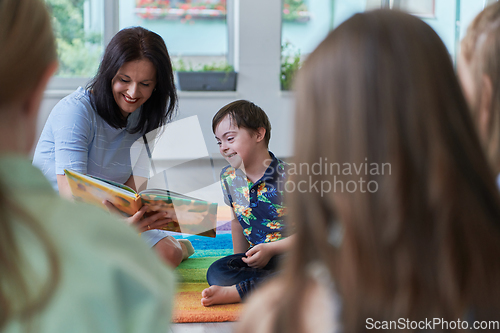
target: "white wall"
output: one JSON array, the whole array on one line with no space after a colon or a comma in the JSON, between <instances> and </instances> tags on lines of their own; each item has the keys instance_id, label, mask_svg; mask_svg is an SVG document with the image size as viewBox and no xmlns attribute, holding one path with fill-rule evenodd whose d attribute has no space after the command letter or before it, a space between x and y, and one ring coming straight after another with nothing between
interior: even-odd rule
<instances>
[{"instance_id":1,"label":"white wall","mask_svg":"<svg viewBox=\"0 0 500 333\"><path fill-rule=\"evenodd\" d=\"M235 68L238 72L237 92L179 92L179 106L177 119L197 115L199 119L209 153L216 154L218 150L211 127L211 121L214 114L224 105L238 99L246 99L255 103L264 109L269 116L272 126L270 150L280 157L290 157L292 149L291 144L293 121L293 95L289 92L281 92L279 79L280 71L281 17L281 1L257 0L235 0L234 8L236 25L234 46L235 50ZM75 80L74 86L67 90L54 90L50 84L42 103L38 129L40 133L46 120L52 108L59 100L73 91L79 81Z\"/></svg>"}]
</instances>

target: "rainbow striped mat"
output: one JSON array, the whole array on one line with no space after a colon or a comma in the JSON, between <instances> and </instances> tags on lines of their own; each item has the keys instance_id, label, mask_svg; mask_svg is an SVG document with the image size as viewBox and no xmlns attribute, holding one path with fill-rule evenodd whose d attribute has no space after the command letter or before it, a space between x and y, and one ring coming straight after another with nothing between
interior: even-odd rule
<instances>
[{"instance_id":1,"label":"rainbow striped mat","mask_svg":"<svg viewBox=\"0 0 500 333\"><path fill-rule=\"evenodd\" d=\"M190 240L195 250L195 254L191 257L180 264L176 270L179 283L174 305L173 322L178 323L219 322L230 321L236 321L240 313L242 304L237 304L217 305L209 307L204 307L201 303L201 291L209 286L206 281L206 272L211 263L223 256L225 256L233 253L232 248L231 233L218 230L216 239L198 236L185 237Z\"/></svg>"}]
</instances>

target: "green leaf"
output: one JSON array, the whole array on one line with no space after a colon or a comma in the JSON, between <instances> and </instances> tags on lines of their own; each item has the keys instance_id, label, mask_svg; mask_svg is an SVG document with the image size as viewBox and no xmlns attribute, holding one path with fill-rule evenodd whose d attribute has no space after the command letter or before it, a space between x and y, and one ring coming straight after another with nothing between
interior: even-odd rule
<instances>
[{"instance_id":1,"label":"green leaf","mask_svg":"<svg viewBox=\"0 0 500 333\"><path fill-rule=\"evenodd\" d=\"M301 58L301 54L299 49L295 49L293 45L289 42L285 42L285 43L281 48L281 75L280 79L282 88L284 90L290 90L292 86L293 79L296 73L302 65Z\"/></svg>"}]
</instances>

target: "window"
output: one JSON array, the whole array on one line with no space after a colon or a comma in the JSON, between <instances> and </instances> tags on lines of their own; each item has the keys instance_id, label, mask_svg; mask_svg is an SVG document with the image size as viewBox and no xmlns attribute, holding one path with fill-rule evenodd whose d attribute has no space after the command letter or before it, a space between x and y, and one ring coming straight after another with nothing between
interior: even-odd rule
<instances>
[{"instance_id":1,"label":"window","mask_svg":"<svg viewBox=\"0 0 500 333\"><path fill-rule=\"evenodd\" d=\"M385 7L394 8L399 8L407 12L415 15L421 17L435 17L435 0L417 0L419 1L411 0L389 0L391 1L383 0L366 0L366 8L368 9Z\"/></svg>"},{"instance_id":2,"label":"window","mask_svg":"<svg viewBox=\"0 0 500 333\"><path fill-rule=\"evenodd\" d=\"M282 47L281 64L281 84L283 90L290 90L293 75L307 55L313 51L316 47L326 36L332 27L332 2L323 0L283 0L282 17L282 26L281 43Z\"/></svg>"},{"instance_id":3,"label":"window","mask_svg":"<svg viewBox=\"0 0 500 333\"><path fill-rule=\"evenodd\" d=\"M61 77L93 77L98 67L103 47L103 24L102 9L103 5L102 0L46 0L48 6L53 16L53 24L56 36L59 59L59 66L56 76Z\"/></svg>"},{"instance_id":4,"label":"window","mask_svg":"<svg viewBox=\"0 0 500 333\"><path fill-rule=\"evenodd\" d=\"M98 68L104 47L119 29L140 25L161 35L164 39L173 61L174 66L197 69L204 65L220 65L228 63L228 37L226 0L195 0L189 1L169 0L45 0L53 17L53 24L57 40L59 61L59 68L48 89L72 89L80 85L85 85L89 78L94 76Z\"/></svg>"},{"instance_id":5,"label":"window","mask_svg":"<svg viewBox=\"0 0 500 333\"><path fill-rule=\"evenodd\" d=\"M57 84L51 84L48 89L73 89L80 85L84 85L97 70L104 46L119 29L129 26L141 25L160 34L165 40L176 67L198 68L205 64L210 64L226 62L233 63L232 43L236 43L232 36L239 27L233 27L231 15L226 15L237 1L211 0L45 0L53 15L53 21L58 43L59 67L55 80ZM392 8L400 7L420 17L432 27L440 35L452 56L456 55L460 40L463 36L469 23L484 6L496 0L282 0L282 64L287 63L288 69L300 66L300 62L313 50L329 31L354 14L373 8L387 7ZM262 21L261 13L250 20L274 28L271 17ZM262 5L262 12L267 9Z\"/></svg>"},{"instance_id":6,"label":"window","mask_svg":"<svg viewBox=\"0 0 500 333\"><path fill-rule=\"evenodd\" d=\"M120 13L119 18L119 28L140 25L161 35L165 41L174 65L177 69L181 68L188 69L199 69L204 65L220 64L228 61L228 33L226 15L226 0L194 0L190 1L172 0L119 0Z\"/></svg>"},{"instance_id":7,"label":"window","mask_svg":"<svg viewBox=\"0 0 500 333\"><path fill-rule=\"evenodd\" d=\"M474 17L487 5L497 0L367 0L367 7L381 6L388 8L398 8L408 12L419 17L433 28L438 33L453 59L455 60L459 51L460 41L465 34L468 26Z\"/></svg>"},{"instance_id":8,"label":"window","mask_svg":"<svg viewBox=\"0 0 500 333\"><path fill-rule=\"evenodd\" d=\"M301 54L308 54L313 51L316 46L325 38L332 26L332 10L330 1L320 0L283 0L282 28L282 45L289 44L301 52Z\"/></svg>"}]
</instances>

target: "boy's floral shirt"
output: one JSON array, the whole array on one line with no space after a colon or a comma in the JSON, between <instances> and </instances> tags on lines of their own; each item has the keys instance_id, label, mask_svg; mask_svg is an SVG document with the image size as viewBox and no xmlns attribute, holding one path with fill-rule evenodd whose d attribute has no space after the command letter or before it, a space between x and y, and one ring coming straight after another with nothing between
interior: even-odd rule
<instances>
[{"instance_id":1,"label":"boy's floral shirt","mask_svg":"<svg viewBox=\"0 0 500 333\"><path fill-rule=\"evenodd\" d=\"M221 173L221 181L225 202L232 207L243 229L244 234L251 246L262 243L280 240L284 237L284 225L283 221L286 213L286 208L283 201L284 197L284 187L286 180L286 169L288 165L274 156L270 151L272 160L263 177L253 184L240 169L235 169L229 165L224 168Z\"/></svg>"}]
</instances>

